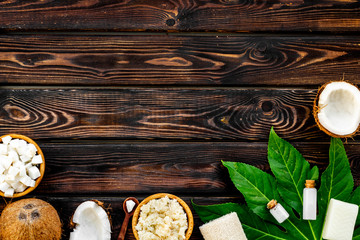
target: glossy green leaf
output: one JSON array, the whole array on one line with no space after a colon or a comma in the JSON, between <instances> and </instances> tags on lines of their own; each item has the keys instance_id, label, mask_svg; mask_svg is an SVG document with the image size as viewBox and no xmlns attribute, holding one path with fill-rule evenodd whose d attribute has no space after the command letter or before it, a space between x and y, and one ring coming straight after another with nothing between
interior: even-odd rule
<instances>
[{"instance_id":1,"label":"glossy green leaf","mask_svg":"<svg viewBox=\"0 0 360 240\"><path fill-rule=\"evenodd\" d=\"M272 171L275 176L278 183L278 190L281 196L287 204L296 210L298 214L302 215L302 207L303 203L302 194L307 176L310 175L310 165L303 157L291 144L284 140L279 137L272 128L270 132L269 140L268 145L268 160ZM315 175L317 169L314 169L312 175Z\"/></svg>"},{"instance_id":2,"label":"glossy green leaf","mask_svg":"<svg viewBox=\"0 0 360 240\"><path fill-rule=\"evenodd\" d=\"M249 208L256 214L262 218L268 220L273 221L273 218L269 215L269 211L266 207L268 202L274 199L279 199L280 197L277 191L277 185L274 177L253 166L247 164L234 162L223 162L223 165L228 169L230 177L236 188L243 194Z\"/></svg>"},{"instance_id":3,"label":"glossy green leaf","mask_svg":"<svg viewBox=\"0 0 360 240\"><path fill-rule=\"evenodd\" d=\"M268 223L263 220L249 210L247 206L234 203L229 203L214 205L203 206L192 203L193 207L203 222L207 222L215 219L232 212L236 212L242 224L245 233L248 239L261 239L268 240L272 239L283 240L289 239L286 233L282 232L277 226Z\"/></svg>"},{"instance_id":4,"label":"glossy green leaf","mask_svg":"<svg viewBox=\"0 0 360 240\"><path fill-rule=\"evenodd\" d=\"M350 203L357 204L359 207L360 209L360 187L357 187L355 191L351 194L351 196L349 200ZM357 227L359 227L360 229L360 212L359 212L357 217L357 221L356 223Z\"/></svg>"},{"instance_id":5,"label":"glossy green leaf","mask_svg":"<svg viewBox=\"0 0 360 240\"><path fill-rule=\"evenodd\" d=\"M321 231L324 221L326 215L326 211L331 198L343 201L347 201L349 198L354 186L354 183L350 168L349 162L341 139L336 138L332 138L329 151L329 164L327 168L323 173L321 177L321 185L318 192L318 201L319 213L317 218L317 222L321 223L318 228L318 231Z\"/></svg>"}]
</instances>

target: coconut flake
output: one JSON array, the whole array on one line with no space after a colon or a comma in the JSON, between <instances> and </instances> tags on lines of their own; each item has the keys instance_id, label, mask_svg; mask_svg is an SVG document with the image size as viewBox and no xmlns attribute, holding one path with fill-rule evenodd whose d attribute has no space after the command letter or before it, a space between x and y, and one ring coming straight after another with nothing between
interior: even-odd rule
<instances>
[{"instance_id":1,"label":"coconut flake","mask_svg":"<svg viewBox=\"0 0 360 240\"><path fill-rule=\"evenodd\" d=\"M70 240L96 239L109 240L111 239L111 228L109 219L107 214L103 208L93 201L86 201L79 205L74 214L72 221L77 224L74 230L70 234Z\"/></svg>"},{"instance_id":2,"label":"coconut flake","mask_svg":"<svg viewBox=\"0 0 360 240\"><path fill-rule=\"evenodd\" d=\"M128 213L131 213L134 208L134 207L136 204L133 200L129 200L127 201L126 202L126 208Z\"/></svg>"},{"instance_id":3,"label":"coconut flake","mask_svg":"<svg viewBox=\"0 0 360 240\"><path fill-rule=\"evenodd\" d=\"M321 125L330 132L337 135L343 136L348 135L354 133L357 129L359 125L360 121L360 93L359 89L352 85L346 82L333 82L326 85L322 92L320 93L319 98L318 104L319 106L318 119Z\"/></svg>"}]
</instances>

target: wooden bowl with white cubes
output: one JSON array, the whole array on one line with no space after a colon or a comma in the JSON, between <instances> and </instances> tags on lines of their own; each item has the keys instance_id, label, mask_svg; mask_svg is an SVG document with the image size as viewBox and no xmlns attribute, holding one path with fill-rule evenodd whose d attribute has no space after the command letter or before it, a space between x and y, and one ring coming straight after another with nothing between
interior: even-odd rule
<instances>
[{"instance_id":1,"label":"wooden bowl with white cubes","mask_svg":"<svg viewBox=\"0 0 360 240\"><path fill-rule=\"evenodd\" d=\"M21 197L31 192L38 186L42 179L45 171L45 161L43 153L38 145L33 140L26 136L17 134L8 134L0 137L0 196L11 198Z\"/></svg>"}]
</instances>

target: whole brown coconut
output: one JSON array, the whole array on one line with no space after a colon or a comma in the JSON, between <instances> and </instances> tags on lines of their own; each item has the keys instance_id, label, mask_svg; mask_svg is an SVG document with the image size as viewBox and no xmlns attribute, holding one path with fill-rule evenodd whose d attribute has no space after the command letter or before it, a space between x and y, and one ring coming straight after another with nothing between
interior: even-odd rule
<instances>
[{"instance_id":1,"label":"whole brown coconut","mask_svg":"<svg viewBox=\"0 0 360 240\"><path fill-rule=\"evenodd\" d=\"M31 198L17 201L6 206L1 215L0 220L0 240L57 240L61 239L61 223L57 211L48 203L39 199Z\"/></svg>"}]
</instances>

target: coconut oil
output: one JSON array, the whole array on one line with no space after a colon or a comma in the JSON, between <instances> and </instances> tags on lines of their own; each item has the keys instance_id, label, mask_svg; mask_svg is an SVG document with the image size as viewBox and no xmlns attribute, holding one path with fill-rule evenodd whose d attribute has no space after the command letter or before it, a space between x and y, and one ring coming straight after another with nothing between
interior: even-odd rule
<instances>
[{"instance_id":1,"label":"coconut oil","mask_svg":"<svg viewBox=\"0 0 360 240\"><path fill-rule=\"evenodd\" d=\"M317 204L317 191L315 187L315 181L313 180L306 180L305 187L303 190L303 219L306 220L316 220Z\"/></svg>"},{"instance_id":2,"label":"coconut oil","mask_svg":"<svg viewBox=\"0 0 360 240\"><path fill-rule=\"evenodd\" d=\"M267 208L270 209L270 212L276 220L280 223L284 222L289 216L288 212L286 211L282 205L275 200L272 200L267 204Z\"/></svg>"}]
</instances>

